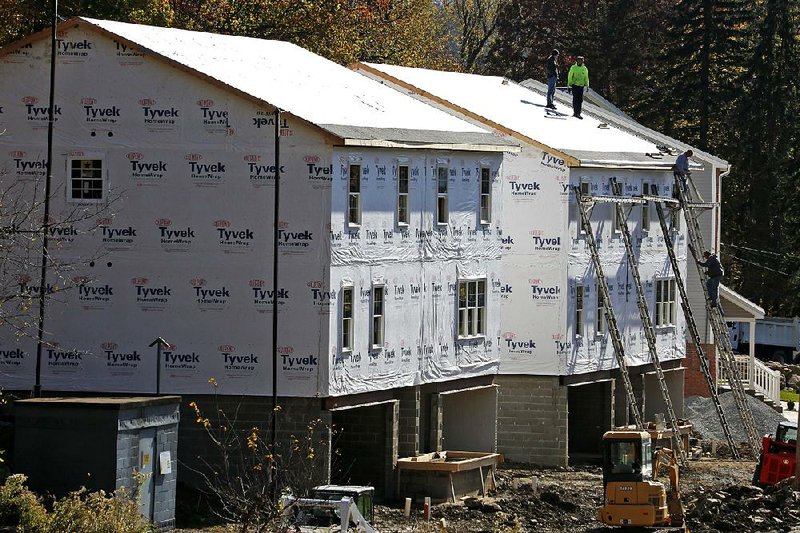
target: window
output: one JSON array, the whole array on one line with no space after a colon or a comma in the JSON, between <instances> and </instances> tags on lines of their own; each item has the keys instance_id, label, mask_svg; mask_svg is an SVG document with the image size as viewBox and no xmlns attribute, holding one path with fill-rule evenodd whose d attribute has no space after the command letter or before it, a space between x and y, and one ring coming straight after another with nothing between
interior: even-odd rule
<instances>
[{"instance_id":1,"label":"window","mask_svg":"<svg viewBox=\"0 0 800 533\"><path fill-rule=\"evenodd\" d=\"M374 286L372 290L372 320L371 343L373 349L378 349L382 348L384 341L384 286Z\"/></svg>"},{"instance_id":2,"label":"window","mask_svg":"<svg viewBox=\"0 0 800 533\"><path fill-rule=\"evenodd\" d=\"M405 226L409 224L409 167L406 165L402 165L398 168L397 211L397 221L398 225Z\"/></svg>"},{"instance_id":3,"label":"window","mask_svg":"<svg viewBox=\"0 0 800 533\"><path fill-rule=\"evenodd\" d=\"M585 180L581 180L579 189L581 197L590 196L590 182ZM583 226L582 219L579 210L578 215L578 238L582 238L580 237L587 234ZM579 202L576 209L583 209L583 207Z\"/></svg>"},{"instance_id":4,"label":"window","mask_svg":"<svg viewBox=\"0 0 800 533\"><path fill-rule=\"evenodd\" d=\"M670 216L670 229L676 232L680 232L681 210L679 209L671 209Z\"/></svg>"},{"instance_id":5,"label":"window","mask_svg":"<svg viewBox=\"0 0 800 533\"><path fill-rule=\"evenodd\" d=\"M596 327L596 332L598 336L604 336L607 331L607 323L605 315L604 299L598 283L597 290L597 304Z\"/></svg>"},{"instance_id":6,"label":"window","mask_svg":"<svg viewBox=\"0 0 800 533\"><path fill-rule=\"evenodd\" d=\"M583 326L584 304L584 287L579 284L576 288L576 304L575 327L575 336L582 336Z\"/></svg>"},{"instance_id":7,"label":"window","mask_svg":"<svg viewBox=\"0 0 800 533\"><path fill-rule=\"evenodd\" d=\"M667 326L675 324L676 304L676 287L674 279L661 279L656 281L656 293L655 326Z\"/></svg>"},{"instance_id":8,"label":"window","mask_svg":"<svg viewBox=\"0 0 800 533\"><path fill-rule=\"evenodd\" d=\"M352 225L360 225L361 221L361 203L360 192L361 170L361 165L351 164L349 170L348 199L348 223Z\"/></svg>"},{"instance_id":9,"label":"window","mask_svg":"<svg viewBox=\"0 0 800 533\"><path fill-rule=\"evenodd\" d=\"M487 224L491 222L491 169L484 167L480 169L480 220L481 224Z\"/></svg>"},{"instance_id":10,"label":"window","mask_svg":"<svg viewBox=\"0 0 800 533\"><path fill-rule=\"evenodd\" d=\"M342 290L341 331L342 347L342 351L352 351L353 347L353 287L344 287Z\"/></svg>"},{"instance_id":11,"label":"window","mask_svg":"<svg viewBox=\"0 0 800 533\"><path fill-rule=\"evenodd\" d=\"M620 234L623 229L623 225L625 223L624 206L620 210L618 207L623 204L618 204L611 202L612 216L612 226L614 234Z\"/></svg>"},{"instance_id":12,"label":"window","mask_svg":"<svg viewBox=\"0 0 800 533\"><path fill-rule=\"evenodd\" d=\"M103 168L103 161L99 159L72 159L70 162L70 173L69 182L68 199L72 201L85 201L96 202L102 200L104 191Z\"/></svg>"},{"instance_id":13,"label":"window","mask_svg":"<svg viewBox=\"0 0 800 533\"><path fill-rule=\"evenodd\" d=\"M437 167L437 224L448 224L448 171L447 167Z\"/></svg>"},{"instance_id":14,"label":"window","mask_svg":"<svg viewBox=\"0 0 800 533\"><path fill-rule=\"evenodd\" d=\"M486 323L485 280L459 281L459 303L458 338L466 338L485 335L486 329Z\"/></svg>"},{"instance_id":15,"label":"window","mask_svg":"<svg viewBox=\"0 0 800 533\"><path fill-rule=\"evenodd\" d=\"M642 232L650 232L650 209L649 202L646 201L642 206L641 216L642 218ZM643 196L647 196L651 195L650 184L648 183L643 183L642 188L642 192Z\"/></svg>"}]
</instances>

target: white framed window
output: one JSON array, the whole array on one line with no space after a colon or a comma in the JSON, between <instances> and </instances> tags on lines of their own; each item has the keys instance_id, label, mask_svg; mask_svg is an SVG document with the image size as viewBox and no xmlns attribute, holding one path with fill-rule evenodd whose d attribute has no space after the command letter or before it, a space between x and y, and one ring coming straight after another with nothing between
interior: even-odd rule
<instances>
[{"instance_id":1,"label":"white framed window","mask_svg":"<svg viewBox=\"0 0 800 533\"><path fill-rule=\"evenodd\" d=\"M437 211L436 216L437 224L447 224L449 220L448 201L448 168L444 166L437 167Z\"/></svg>"},{"instance_id":2,"label":"white framed window","mask_svg":"<svg viewBox=\"0 0 800 533\"><path fill-rule=\"evenodd\" d=\"M492 210L491 193L492 182L491 177L491 169L487 167L482 167L480 170L480 224L489 224L491 221Z\"/></svg>"},{"instance_id":3,"label":"white framed window","mask_svg":"<svg viewBox=\"0 0 800 533\"><path fill-rule=\"evenodd\" d=\"M348 192L348 223L351 225L361 225L361 198L360 194L361 176L361 165L357 164L350 164L349 169Z\"/></svg>"},{"instance_id":4,"label":"white framed window","mask_svg":"<svg viewBox=\"0 0 800 533\"><path fill-rule=\"evenodd\" d=\"M655 282L656 286L655 317L655 326L660 327L674 325L676 321L676 287L675 280L671 278L669 279L657 279Z\"/></svg>"},{"instance_id":5,"label":"white framed window","mask_svg":"<svg viewBox=\"0 0 800 533\"><path fill-rule=\"evenodd\" d=\"M582 197L589 196L590 194L590 182L586 179L582 179L579 186L580 193ZM577 238L582 238L580 237L587 234L583 226L582 222L582 218L579 211L578 214L578 221L577 228L578 226ZM582 207L579 203L577 206L578 209L582 209Z\"/></svg>"},{"instance_id":6,"label":"white framed window","mask_svg":"<svg viewBox=\"0 0 800 533\"><path fill-rule=\"evenodd\" d=\"M485 336L486 332L486 279L477 279L475 280L465 280L459 281L458 304L458 338L468 338L481 336Z\"/></svg>"},{"instance_id":7,"label":"white framed window","mask_svg":"<svg viewBox=\"0 0 800 533\"><path fill-rule=\"evenodd\" d=\"M670 209L670 229L676 232L680 232L681 220L681 209Z\"/></svg>"},{"instance_id":8,"label":"white framed window","mask_svg":"<svg viewBox=\"0 0 800 533\"><path fill-rule=\"evenodd\" d=\"M397 224L400 226L408 226L410 218L409 207L409 165L400 165L398 168L397 193Z\"/></svg>"},{"instance_id":9,"label":"white framed window","mask_svg":"<svg viewBox=\"0 0 800 533\"><path fill-rule=\"evenodd\" d=\"M605 313L604 299L598 283L597 290L597 303L596 326L596 332L597 336L604 336L607 332L607 323Z\"/></svg>"},{"instance_id":10,"label":"white framed window","mask_svg":"<svg viewBox=\"0 0 800 533\"><path fill-rule=\"evenodd\" d=\"M104 175L104 167L102 159L92 158L71 158L68 162L68 170L69 174L67 192L67 200L73 202L82 202L95 203L102 202L105 196Z\"/></svg>"},{"instance_id":11,"label":"white framed window","mask_svg":"<svg viewBox=\"0 0 800 533\"><path fill-rule=\"evenodd\" d=\"M384 310L385 290L383 285L375 285L372 289L372 300L371 304L372 312L371 341L371 346L373 350L382 349L384 342L384 331L385 323Z\"/></svg>"},{"instance_id":12,"label":"white framed window","mask_svg":"<svg viewBox=\"0 0 800 533\"><path fill-rule=\"evenodd\" d=\"M651 224L650 206L648 201L645 201L641 208L641 219L642 217L641 227L643 232L649 232ZM651 189L649 183L642 183L642 192L643 196L647 196L651 195Z\"/></svg>"},{"instance_id":13,"label":"white framed window","mask_svg":"<svg viewBox=\"0 0 800 533\"><path fill-rule=\"evenodd\" d=\"M576 285L576 296L575 319L575 335L579 337L582 336L583 329L584 311L584 287L581 285Z\"/></svg>"},{"instance_id":14,"label":"white framed window","mask_svg":"<svg viewBox=\"0 0 800 533\"><path fill-rule=\"evenodd\" d=\"M618 235L622 233L623 228L623 224L625 224L624 213L624 207L622 207L622 213L620 213L620 209L618 209L618 204L611 202L612 216L612 231L614 235Z\"/></svg>"},{"instance_id":15,"label":"white framed window","mask_svg":"<svg viewBox=\"0 0 800 533\"><path fill-rule=\"evenodd\" d=\"M353 351L353 321L354 303L353 299L354 291L353 287L349 286L341 288L341 303L341 347L342 351Z\"/></svg>"}]
</instances>

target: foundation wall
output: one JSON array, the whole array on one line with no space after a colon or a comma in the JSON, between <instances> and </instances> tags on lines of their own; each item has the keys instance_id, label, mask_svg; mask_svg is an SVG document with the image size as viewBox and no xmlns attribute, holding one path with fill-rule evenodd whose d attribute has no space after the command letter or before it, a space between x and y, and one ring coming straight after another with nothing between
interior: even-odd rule
<instances>
[{"instance_id":1,"label":"foundation wall","mask_svg":"<svg viewBox=\"0 0 800 533\"><path fill-rule=\"evenodd\" d=\"M613 379L605 381L573 386L568 387L569 417L569 439L568 443L570 459L582 455L598 455L601 451L602 435L614 425L615 383Z\"/></svg>"},{"instance_id":2,"label":"foundation wall","mask_svg":"<svg viewBox=\"0 0 800 533\"><path fill-rule=\"evenodd\" d=\"M494 381L498 386L497 451L505 456L505 461L548 465L567 465L567 387L559 385L559 377L546 376L498 375Z\"/></svg>"}]
</instances>

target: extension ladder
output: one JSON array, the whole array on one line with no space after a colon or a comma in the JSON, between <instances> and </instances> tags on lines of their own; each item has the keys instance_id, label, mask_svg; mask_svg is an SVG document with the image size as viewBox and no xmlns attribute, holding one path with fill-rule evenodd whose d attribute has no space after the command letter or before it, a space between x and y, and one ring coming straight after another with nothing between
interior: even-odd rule
<instances>
[{"instance_id":1,"label":"extension ladder","mask_svg":"<svg viewBox=\"0 0 800 533\"><path fill-rule=\"evenodd\" d=\"M705 205L692 202L691 193L683 189L679 179L675 180L675 189L686 219L690 250L702 282L705 299L706 309L717 344L717 355L729 379L731 390L751 447L755 456L761 452L761 440L756 429L752 413L747 402L747 395L739 375L729 338L727 325L721 313L719 302L713 307L707 289L707 276L697 257L697 253L706 249L704 243L702 232L697 219L696 209L705 207ZM689 175L686 180L697 193Z\"/></svg>"},{"instance_id":2,"label":"extension ladder","mask_svg":"<svg viewBox=\"0 0 800 533\"><path fill-rule=\"evenodd\" d=\"M607 281L604 274L587 210L594 203L590 197L585 199L579 186L574 186L581 226L585 234L591 257L597 276L598 286L602 299L604 312L615 355L619 368L629 407L633 415L634 421L637 429L643 429L643 423L639 408L636 401L625 357L624 348L615 313L611 304L611 299Z\"/></svg>"},{"instance_id":3,"label":"extension ladder","mask_svg":"<svg viewBox=\"0 0 800 533\"><path fill-rule=\"evenodd\" d=\"M640 277L639 270L624 209L622 203L614 203L626 251L636 290L637 304L653 367L654 367L662 396L672 428L672 437L673 443L678 452L678 458L681 464L685 465L687 460L687 454L680 436L679 425L678 421L666 382L657 351L656 336ZM616 197L623 198L622 185L612 178L612 191Z\"/></svg>"},{"instance_id":4,"label":"extension ladder","mask_svg":"<svg viewBox=\"0 0 800 533\"><path fill-rule=\"evenodd\" d=\"M681 305L690 335L695 346L701 369L727 442L735 459L739 459L740 455L734 440L725 414L719 400L719 396L712 377L710 362L704 349L697 325L692 312L685 286L664 213L663 204L673 204L677 207L680 203L672 198L652 197L642 197L646 200L653 200L655 206L674 276L681 300Z\"/></svg>"}]
</instances>

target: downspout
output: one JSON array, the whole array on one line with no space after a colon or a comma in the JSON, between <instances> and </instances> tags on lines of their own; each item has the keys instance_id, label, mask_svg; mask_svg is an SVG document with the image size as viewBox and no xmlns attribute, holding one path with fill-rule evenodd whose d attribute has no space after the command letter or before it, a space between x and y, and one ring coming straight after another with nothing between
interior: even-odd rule
<instances>
[{"instance_id":1,"label":"downspout","mask_svg":"<svg viewBox=\"0 0 800 533\"><path fill-rule=\"evenodd\" d=\"M714 234L715 239L714 246L715 253L719 254L721 238L721 207L722 201L721 197L722 179L728 176L731 172L731 167L729 164L727 170L717 175L716 194L718 206L715 219L716 225L716 230Z\"/></svg>"}]
</instances>

